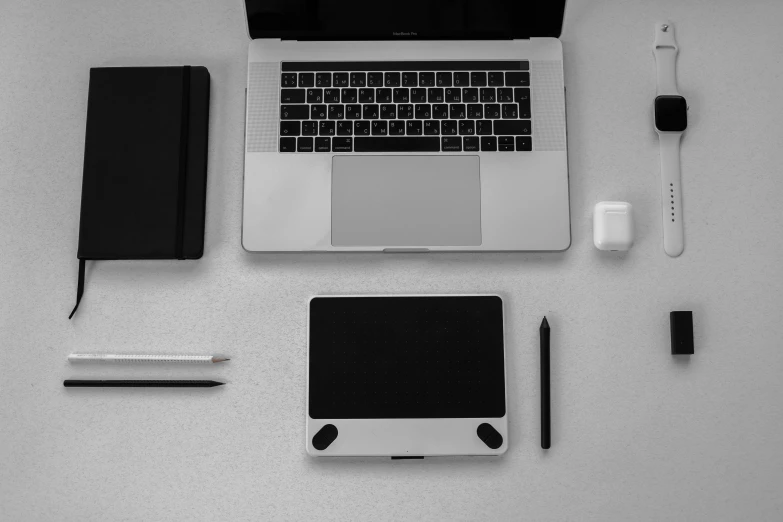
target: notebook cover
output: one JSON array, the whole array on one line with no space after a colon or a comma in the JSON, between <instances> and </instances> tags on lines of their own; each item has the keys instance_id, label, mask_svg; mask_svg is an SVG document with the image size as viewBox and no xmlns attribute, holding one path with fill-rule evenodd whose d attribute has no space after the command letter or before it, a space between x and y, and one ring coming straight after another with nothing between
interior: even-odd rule
<instances>
[{"instance_id":1,"label":"notebook cover","mask_svg":"<svg viewBox=\"0 0 783 522\"><path fill-rule=\"evenodd\" d=\"M78 259L197 259L203 255L205 216L209 89L209 73L205 67L170 67L92 68L90 74L78 254Z\"/></svg>"}]
</instances>

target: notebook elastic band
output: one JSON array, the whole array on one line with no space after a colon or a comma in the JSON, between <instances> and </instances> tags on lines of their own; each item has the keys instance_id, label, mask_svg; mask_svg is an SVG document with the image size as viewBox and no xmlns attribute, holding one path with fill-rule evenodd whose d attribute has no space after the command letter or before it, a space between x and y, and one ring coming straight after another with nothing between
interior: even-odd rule
<instances>
[{"instance_id":1,"label":"notebook elastic band","mask_svg":"<svg viewBox=\"0 0 783 522\"><path fill-rule=\"evenodd\" d=\"M189 134L190 126L189 122L190 106L190 84L191 66L184 66L183 73L180 139L178 184L177 217L175 255L176 259L184 259L184 238L185 216L186 185L187 175L188 151Z\"/></svg>"},{"instance_id":2,"label":"notebook elastic band","mask_svg":"<svg viewBox=\"0 0 783 522\"><path fill-rule=\"evenodd\" d=\"M83 293L84 289L85 269L85 259L79 259L79 269L77 291L77 297L75 306L72 311L68 318L71 319L77 310L79 306Z\"/></svg>"}]
</instances>

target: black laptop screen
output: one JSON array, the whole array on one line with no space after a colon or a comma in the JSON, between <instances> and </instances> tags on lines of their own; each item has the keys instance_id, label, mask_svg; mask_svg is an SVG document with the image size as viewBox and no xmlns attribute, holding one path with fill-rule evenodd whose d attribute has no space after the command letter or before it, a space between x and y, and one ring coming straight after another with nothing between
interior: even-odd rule
<instances>
[{"instance_id":1,"label":"black laptop screen","mask_svg":"<svg viewBox=\"0 0 783 522\"><path fill-rule=\"evenodd\" d=\"M362 0L245 0L250 38L274 38L304 40L363 40L510 39L537 37L560 37L566 0L392 0L385 2Z\"/></svg>"}]
</instances>

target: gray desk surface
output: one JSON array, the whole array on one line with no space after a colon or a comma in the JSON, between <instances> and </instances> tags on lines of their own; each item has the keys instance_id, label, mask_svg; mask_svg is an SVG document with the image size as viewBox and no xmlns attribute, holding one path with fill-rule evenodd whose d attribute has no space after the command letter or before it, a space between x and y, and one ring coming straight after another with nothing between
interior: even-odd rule
<instances>
[{"instance_id":1,"label":"gray desk surface","mask_svg":"<svg viewBox=\"0 0 783 522\"><path fill-rule=\"evenodd\" d=\"M779 489L783 479L783 377L782 165L783 3L771 0L571 1L563 35L568 106L573 246L563 254L473 255L248 255L240 247L246 35L241 2L204 0L109 2L102 0L5 0L0 21L0 337L0 503L4 520L241 520L280 519L779 520L783 506ZM510 451L501 459L462 458L396 462L369 459L313 460L304 451L306 300L315 293L499 292L507 302ZM75 295L77 233L89 66L205 64L212 75L206 254L199 262L104 262L89 267L87 291L77 318L66 320ZM679 260L663 255L660 229L658 141L650 119L654 94L653 23L666 17L674 21L681 50L678 64L679 84L690 105L690 127L681 150L687 249ZM220 368L101 368L79 372L65 363L68 352L226 352L234 359ZM231 385L212 391L65 391L61 379L76 376L151 376L193 375L228 379ZM626 199L636 206L638 242L627 255L601 254L591 244L591 210L596 201ZM537 327L545 313L553 326L553 448L546 454L539 448ZM693 309L697 354L686 362L669 356L668 311Z\"/></svg>"}]
</instances>

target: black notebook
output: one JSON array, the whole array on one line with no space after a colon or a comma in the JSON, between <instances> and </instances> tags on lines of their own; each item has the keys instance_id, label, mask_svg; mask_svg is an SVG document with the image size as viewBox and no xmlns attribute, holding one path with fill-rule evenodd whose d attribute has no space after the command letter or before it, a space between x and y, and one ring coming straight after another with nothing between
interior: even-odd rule
<instances>
[{"instance_id":1,"label":"black notebook","mask_svg":"<svg viewBox=\"0 0 783 522\"><path fill-rule=\"evenodd\" d=\"M78 253L79 279L75 312L83 293L85 260L138 259L196 259L202 257L204 241L208 136L209 74L205 67L168 67L93 68L90 72Z\"/></svg>"}]
</instances>

